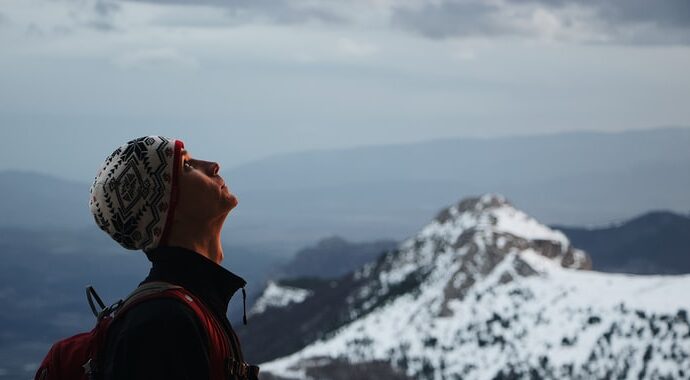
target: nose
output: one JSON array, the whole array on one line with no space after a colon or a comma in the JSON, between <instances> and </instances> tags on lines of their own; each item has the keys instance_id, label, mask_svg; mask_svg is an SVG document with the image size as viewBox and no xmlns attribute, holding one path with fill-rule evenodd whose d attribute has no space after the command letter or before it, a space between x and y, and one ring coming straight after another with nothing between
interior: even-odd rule
<instances>
[{"instance_id":1,"label":"nose","mask_svg":"<svg viewBox=\"0 0 690 380\"><path fill-rule=\"evenodd\" d=\"M198 170L203 172L209 176L217 176L219 172L220 168L219 164L215 162L208 161L195 159L192 159L192 166Z\"/></svg>"},{"instance_id":2,"label":"nose","mask_svg":"<svg viewBox=\"0 0 690 380\"><path fill-rule=\"evenodd\" d=\"M220 167L218 163L214 162L209 162L208 168L209 174L209 175L214 176L218 175Z\"/></svg>"}]
</instances>

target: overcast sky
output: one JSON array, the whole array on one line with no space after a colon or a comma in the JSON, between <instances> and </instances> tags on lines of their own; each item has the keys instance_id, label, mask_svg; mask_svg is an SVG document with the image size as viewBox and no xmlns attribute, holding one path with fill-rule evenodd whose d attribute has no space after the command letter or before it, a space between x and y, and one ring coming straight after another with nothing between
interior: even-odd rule
<instances>
[{"instance_id":1,"label":"overcast sky","mask_svg":"<svg viewBox=\"0 0 690 380\"><path fill-rule=\"evenodd\" d=\"M281 152L406 142L462 136L497 136L579 130L613 131L690 124L690 1L619 0L596 2L582 0L492 1L407 0L289 1L271 0L123 1L1 0L0 11L0 169L24 169L89 182L107 154L127 139L153 133L183 139L193 156L218 160L225 168Z\"/></svg>"}]
</instances>

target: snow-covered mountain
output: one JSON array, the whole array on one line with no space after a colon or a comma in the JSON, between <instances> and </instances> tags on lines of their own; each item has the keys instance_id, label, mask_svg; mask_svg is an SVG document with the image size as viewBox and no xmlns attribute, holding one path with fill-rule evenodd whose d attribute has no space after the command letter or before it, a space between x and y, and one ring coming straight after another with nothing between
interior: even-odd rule
<instances>
[{"instance_id":1,"label":"snow-covered mountain","mask_svg":"<svg viewBox=\"0 0 690 380\"><path fill-rule=\"evenodd\" d=\"M366 265L350 275L312 289L313 293L299 303L292 303L255 316L260 328L282 320L281 334L274 334L262 343L277 341L281 349L261 346L275 357L261 365L263 373L290 379L327 379L346 378L413 379L620 378L690 378L690 325L688 320L690 276L638 276L605 274L589 271L591 262L585 253L572 247L564 235L540 224L499 196L488 195L463 201L444 210L426 227L375 262ZM286 330L296 331L291 341Z\"/></svg>"}]
</instances>

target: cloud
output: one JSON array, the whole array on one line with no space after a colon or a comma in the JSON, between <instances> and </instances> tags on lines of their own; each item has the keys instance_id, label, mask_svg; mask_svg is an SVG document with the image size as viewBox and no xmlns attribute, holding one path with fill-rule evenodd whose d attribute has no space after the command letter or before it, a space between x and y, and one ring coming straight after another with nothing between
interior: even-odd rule
<instances>
[{"instance_id":1,"label":"cloud","mask_svg":"<svg viewBox=\"0 0 690 380\"><path fill-rule=\"evenodd\" d=\"M104 0L96 0L93 5L93 9L95 13L102 17L109 17L116 13L120 10L120 5L112 1Z\"/></svg>"},{"instance_id":2,"label":"cloud","mask_svg":"<svg viewBox=\"0 0 690 380\"><path fill-rule=\"evenodd\" d=\"M598 26L588 22L594 12L586 7L576 6L562 6L557 9L526 2L451 1L443 0L439 2L424 2L398 7L392 12L391 23L399 28L423 35L432 39L469 38L482 38L487 39L507 37L513 38L575 42L605 42L611 39L603 34Z\"/></svg>"},{"instance_id":3,"label":"cloud","mask_svg":"<svg viewBox=\"0 0 690 380\"><path fill-rule=\"evenodd\" d=\"M435 3L427 2L405 7L399 7L393 12L392 19L393 23L406 29L412 30L431 38L442 38L454 36L489 36L518 33L518 29L505 23L506 20L497 17L501 9L500 5L481 2L451 1L444 1Z\"/></svg>"},{"instance_id":4,"label":"cloud","mask_svg":"<svg viewBox=\"0 0 690 380\"><path fill-rule=\"evenodd\" d=\"M417 2L397 7L392 13L391 20L393 24L410 31L435 39L462 37L490 37L505 36L531 38L543 38L581 42L638 43L670 44L681 43L690 43L690 1L684 0L655 1L633 0L588 1L584 0L523 0L501 1L441 0Z\"/></svg>"},{"instance_id":5,"label":"cloud","mask_svg":"<svg viewBox=\"0 0 690 380\"><path fill-rule=\"evenodd\" d=\"M24 3L16 1L6 9L15 25L24 28L28 35L48 37L55 35L64 35L77 32L81 29L101 31L112 31L117 30L116 24L118 16L121 10L121 4L111 0L84 0L82 1L25 1Z\"/></svg>"},{"instance_id":6,"label":"cloud","mask_svg":"<svg viewBox=\"0 0 690 380\"><path fill-rule=\"evenodd\" d=\"M84 25L93 29L101 31L112 31L116 30L114 19L121 8L121 5L111 0L96 0L92 3L88 4L89 10L86 14L87 14L86 18L83 22Z\"/></svg>"},{"instance_id":7,"label":"cloud","mask_svg":"<svg viewBox=\"0 0 690 380\"><path fill-rule=\"evenodd\" d=\"M199 65L198 61L192 57L183 55L175 49L169 48L157 48L155 49L139 50L126 53L117 58L114 62L117 66L128 69L136 68L141 69L152 68L171 67L189 69L196 69Z\"/></svg>"},{"instance_id":8,"label":"cloud","mask_svg":"<svg viewBox=\"0 0 690 380\"><path fill-rule=\"evenodd\" d=\"M225 0L129 0L161 5L211 6L224 9L230 23L236 24L258 22L282 24L296 24L316 21L327 24L354 24L364 20L378 19L370 15L384 14L386 25L392 26L433 39L476 37L492 38L503 37L516 37L528 39L544 39L596 43L648 43L663 44L690 43L690 0L651 1L647 0L614 0L600 1L578 0L460 0L350 1L346 2L328 1L260 0L229 1Z\"/></svg>"},{"instance_id":9,"label":"cloud","mask_svg":"<svg viewBox=\"0 0 690 380\"><path fill-rule=\"evenodd\" d=\"M614 41L628 43L653 44L690 44L690 1L684 0L669 0L659 1L637 0L616 0L598 1L576 0L539 0L539 4L555 9L562 9L569 6L576 5L590 8Z\"/></svg>"},{"instance_id":10,"label":"cloud","mask_svg":"<svg viewBox=\"0 0 690 380\"><path fill-rule=\"evenodd\" d=\"M221 8L226 10L226 14L231 22L236 23L267 22L281 24L297 24L314 21L329 23L342 23L346 21L336 7L331 7L328 2L314 2L278 0L241 0L237 1L227 0L128 0L132 2L166 5L208 6Z\"/></svg>"},{"instance_id":11,"label":"cloud","mask_svg":"<svg viewBox=\"0 0 690 380\"><path fill-rule=\"evenodd\" d=\"M68 26L64 25L60 27L71 29L75 26L79 26L103 32L117 31L115 19L121 8L120 4L113 0L86 0L88 1L76 2L70 4L68 15L71 24Z\"/></svg>"},{"instance_id":12,"label":"cloud","mask_svg":"<svg viewBox=\"0 0 690 380\"><path fill-rule=\"evenodd\" d=\"M679 26L686 27L690 26L690 3L686 0L666 0L660 1L638 0L615 0L599 1L577 0L538 0L536 3L552 7L563 7L572 4L576 4L593 7L602 18L612 23L651 23L663 26ZM527 3L536 1L534 0L526 1L518 0Z\"/></svg>"}]
</instances>

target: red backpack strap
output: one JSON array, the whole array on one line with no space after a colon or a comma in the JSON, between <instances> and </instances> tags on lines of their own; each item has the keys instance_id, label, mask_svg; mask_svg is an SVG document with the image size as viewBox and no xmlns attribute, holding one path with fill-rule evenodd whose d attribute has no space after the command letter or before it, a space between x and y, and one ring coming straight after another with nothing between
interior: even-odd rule
<instances>
[{"instance_id":1,"label":"red backpack strap","mask_svg":"<svg viewBox=\"0 0 690 380\"><path fill-rule=\"evenodd\" d=\"M210 375L211 379L226 379L225 372L225 367L226 359L230 357L230 351L228 337L220 324L205 305L198 299L183 289L176 289L174 290L166 291L166 295L174 296L187 304L195 313L204 327L209 339L209 358L211 362Z\"/></svg>"},{"instance_id":2,"label":"red backpack strap","mask_svg":"<svg viewBox=\"0 0 690 380\"><path fill-rule=\"evenodd\" d=\"M115 319L123 315L129 310L136 305L147 300L162 298L171 298L178 299L189 307L195 314L207 333L209 341L209 357L211 366L210 371L211 379L226 379L226 369L229 369L228 363L228 359L232 360L230 350L228 337L220 324L207 307L196 297L183 288L179 286L164 282L150 282L139 287L125 299L122 305L115 313Z\"/></svg>"}]
</instances>

